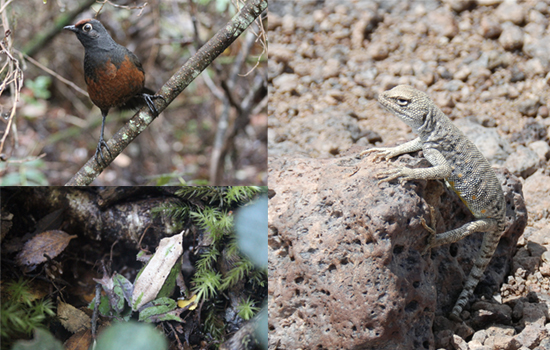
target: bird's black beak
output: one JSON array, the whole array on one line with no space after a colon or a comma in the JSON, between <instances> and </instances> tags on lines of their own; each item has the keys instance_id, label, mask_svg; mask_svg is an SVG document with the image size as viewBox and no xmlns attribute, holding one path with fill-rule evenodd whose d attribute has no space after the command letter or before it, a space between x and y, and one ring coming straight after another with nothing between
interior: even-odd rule
<instances>
[{"instance_id":1,"label":"bird's black beak","mask_svg":"<svg viewBox=\"0 0 550 350\"><path fill-rule=\"evenodd\" d=\"M69 30L75 32L77 32L78 31L76 27L73 25L68 25L70 26L66 26L62 29Z\"/></svg>"}]
</instances>

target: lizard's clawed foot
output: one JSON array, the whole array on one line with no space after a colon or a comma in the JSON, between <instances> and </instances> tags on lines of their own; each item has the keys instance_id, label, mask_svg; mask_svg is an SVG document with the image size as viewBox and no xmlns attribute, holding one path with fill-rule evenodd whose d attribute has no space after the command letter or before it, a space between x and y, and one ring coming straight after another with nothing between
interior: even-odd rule
<instances>
[{"instance_id":1,"label":"lizard's clawed foot","mask_svg":"<svg viewBox=\"0 0 550 350\"><path fill-rule=\"evenodd\" d=\"M364 151L359 154L359 158L367 154L372 153L376 153L374 156L374 161L376 162L382 160L386 160L390 159L391 149L381 148L372 148Z\"/></svg>"},{"instance_id":2,"label":"lizard's clawed foot","mask_svg":"<svg viewBox=\"0 0 550 350\"><path fill-rule=\"evenodd\" d=\"M436 236L436 225L435 210L432 206L428 205L430 210L430 221L432 225L432 227L428 226L424 218L422 216L421 218L421 222L423 226L429 233L429 235L427 245L425 249L423 250L422 255L425 255L433 246Z\"/></svg>"},{"instance_id":3,"label":"lizard's clawed foot","mask_svg":"<svg viewBox=\"0 0 550 350\"><path fill-rule=\"evenodd\" d=\"M411 169L404 167L392 169L384 171L377 174L377 179L381 179L378 184L385 182L389 182L395 179L399 179L401 185L404 185L407 181L416 179L409 173Z\"/></svg>"}]
</instances>

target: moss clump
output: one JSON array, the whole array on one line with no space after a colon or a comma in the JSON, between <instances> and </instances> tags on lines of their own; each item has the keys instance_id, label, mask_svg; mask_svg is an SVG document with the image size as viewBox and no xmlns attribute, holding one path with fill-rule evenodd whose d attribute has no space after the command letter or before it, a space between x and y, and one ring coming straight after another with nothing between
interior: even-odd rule
<instances>
[{"instance_id":1,"label":"moss clump","mask_svg":"<svg viewBox=\"0 0 550 350\"><path fill-rule=\"evenodd\" d=\"M38 299L32 294L27 281L21 279L17 281L8 282L2 290L1 317L1 328L0 332L2 340L2 349L7 348L8 344L16 338L30 336L33 330L38 327L44 327L43 324L49 317L54 317L55 315L53 302L49 299Z\"/></svg>"}]
</instances>

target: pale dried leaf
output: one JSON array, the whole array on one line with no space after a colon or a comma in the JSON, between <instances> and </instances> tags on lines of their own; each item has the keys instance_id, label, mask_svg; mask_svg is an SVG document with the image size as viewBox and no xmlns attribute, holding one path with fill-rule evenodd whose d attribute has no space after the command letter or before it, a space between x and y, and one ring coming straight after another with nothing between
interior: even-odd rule
<instances>
[{"instance_id":1,"label":"pale dried leaf","mask_svg":"<svg viewBox=\"0 0 550 350\"><path fill-rule=\"evenodd\" d=\"M165 238L161 240L155 253L137 280L134 285L134 290L132 296L133 310L137 310L143 305L151 301L155 298L162 287L172 268L183 252L182 241L184 230L180 234Z\"/></svg>"},{"instance_id":2,"label":"pale dried leaf","mask_svg":"<svg viewBox=\"0 0 550 350\"><path fill-rule=\"evenodd\" d=\"M75 235L71 235L59 230L53 230L51 231L47 231L37 235L25 243L25 244L21 252L17 255L16 259L17 265L36 265L44 262L48 259L43 255L46 254L51 258L53 258L60 254L67 246L72 238L78 237Z\"/></svg>"}]
</instances>

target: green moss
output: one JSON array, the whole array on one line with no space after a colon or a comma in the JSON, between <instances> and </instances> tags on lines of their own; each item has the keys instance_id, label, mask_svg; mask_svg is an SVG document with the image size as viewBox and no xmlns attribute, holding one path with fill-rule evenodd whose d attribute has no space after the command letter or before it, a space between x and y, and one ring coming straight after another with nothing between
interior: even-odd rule
<instances>
[{"instance_id":1,"label":"green moss","mask_svg":"<svg viewBox=\"0 0 550 350\"><path fill-rule=\"evenodd\" d=\"M245 320L245 321L250 319L261 309L258 307L254 306L254 302L249 299L251 298L247 298L240 303L239 304L237 308L238 310L238 314L241 318Z\"/></svg>"},{"instance_id":2,"label":"green moss","mask_svg":"<svg viewBox=\"0 0 550 350\"><path fill-rule=\"evenodd\" d=\"M30 335L35 328L40 327L44 327L44 323L50 317L55 317L54 304L50 299L35 299L30 290L27 281L20 279L20 280L7 283L2 295L1 314L1 328L0 332L2 340L2 344L8 343L16 337L26 335Z\"/></svg>"},{"instance_id":3,"label":"green moss","mask_svg":"<svg viewBox=\"0 0 550 350\"><path fill-rule=\"evenodd\" d=\"M193 279L193 281L196 285L193 291L197 296L197 302L203 299L209 299L215 295L220 288L221 282L221 275L215 271L211 270L207 270L205 271L201 271L201 273L197 273Z\"/></svg>"}]
</instances>

